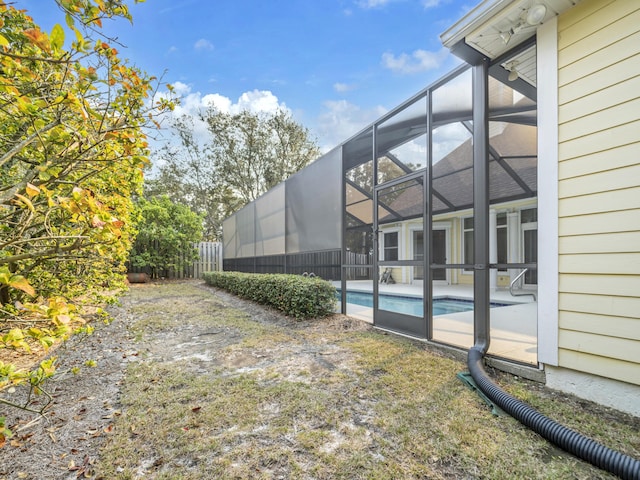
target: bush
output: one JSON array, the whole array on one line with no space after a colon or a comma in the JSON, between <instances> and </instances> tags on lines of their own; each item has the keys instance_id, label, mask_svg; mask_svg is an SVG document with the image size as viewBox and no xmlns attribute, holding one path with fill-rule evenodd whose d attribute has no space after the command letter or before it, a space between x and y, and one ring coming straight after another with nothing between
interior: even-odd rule
<instances>
[{"instance_id":1,"label":"bush","mask_svg":"<svg viewBox=\"0 0 640 480\"><path fill-rule=\"evenodd\" d=\"M205 282L209 285L226 290L243 298L274 307L287 315L297 318L312 318L330 315L335 312L336 296L336 291L334 286L328 282L317 277L311 278L294 275L274 274L255 274L235 272L205 272L204 277Z\"/></svg>"}]
</instances>

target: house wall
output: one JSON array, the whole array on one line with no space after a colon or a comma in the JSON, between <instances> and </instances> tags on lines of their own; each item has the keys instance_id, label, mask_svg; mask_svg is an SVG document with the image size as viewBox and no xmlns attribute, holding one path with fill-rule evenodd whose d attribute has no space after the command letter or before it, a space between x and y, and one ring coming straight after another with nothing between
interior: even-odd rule
<instances>
[{"instance_id":1,"label":"house wall","mask_svg":"<svg viewBox=\"0 0 640 480\"><path fill-rule=\"evenodd\" d=\"M558 18L558 234L559 303L558 322L558 366L640 386L640 152L640 3L636 0L585 0Z\"/></svg>"},{"instance_id":2,"label":"house wall","mask_svg":"<svg viewBox=\"0 0 640 480\"><path fill-rule=\"evenodd\" d=\"M473 215L473 209L433 216L433 228L446 228L448 232L448 240L447 249L448 253L447 262L453 264L462 263L462 219ZM406 260L412 258L412 230L424 228L422 219L415 219L406 221L380 226L381 233L395 231L399 232L399 257ZM512 212L518 215L521 210L537 207L537 198L534 198L492 205L492 209L498 213L503 212ZM449 269L449 283L453 285L473 285L473 272L460 269ZM411 283L409 267L393 267L392 272L393 279L398 283ZM496 287L501 288L508 288L510 284L510 277L508 273L498 272ZM515 236L518 244L522 243L522 235L521 226L518 221L517 231L509 231L509 236ZM512 263L523 262L521 248L512 253Z\"/></svg>"}]
</instances>

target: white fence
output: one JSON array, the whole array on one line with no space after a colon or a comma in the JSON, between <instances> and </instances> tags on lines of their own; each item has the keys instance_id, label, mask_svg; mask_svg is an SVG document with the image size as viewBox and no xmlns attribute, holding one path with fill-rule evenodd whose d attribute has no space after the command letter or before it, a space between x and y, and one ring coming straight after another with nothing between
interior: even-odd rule
<instances>
[{"instance_id":1,"label":"white fence","mask_svg":"<svg viewBox=\"0 0 640 480\"><path fill-rule=\"evenodd\" d=\"M199 259L194 262L191 267L190 277L197 278L201 278L204 272L213 271L221 271L223 265L222 246L222 242L201 242L196 245L199 253Z\"/></svg>"},{"instance_id":2,"label":"white fence","mask_svg":"<svg viewBox=\"0 0 640 480\"><path fill-rule=\"evenodd\" d=\"M192 262L187 261L184 256L177 258L175 263L176 267L166 270L161 270L153 271L149 268L139 268L128 266L129 273L146 273L152 278L171 278L175 279L188 278L201 278L203 273L209 271L221 271L223 266L222 253L222 242L201 242L194 245L198 251L199 257L196 261Z\"/></svg>"}]
</instances>

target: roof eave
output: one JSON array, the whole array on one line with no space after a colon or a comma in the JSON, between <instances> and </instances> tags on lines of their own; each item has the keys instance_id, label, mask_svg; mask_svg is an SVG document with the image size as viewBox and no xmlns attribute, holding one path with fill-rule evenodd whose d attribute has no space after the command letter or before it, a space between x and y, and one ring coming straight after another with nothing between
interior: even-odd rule
<instances>
[{"instance_id":1,"label":"roof eave","mask_svg":"<svg viewBox=\"0 0 640 480\"><path fill-rule=\"evenodd\" d=\"M459 42L463 40L468 34L493 17L507 6L513 2L513 0L484 0L467 13L453 25L440 35L441 42L446 48L450 49Z\"/></svg>"}]
</instances>

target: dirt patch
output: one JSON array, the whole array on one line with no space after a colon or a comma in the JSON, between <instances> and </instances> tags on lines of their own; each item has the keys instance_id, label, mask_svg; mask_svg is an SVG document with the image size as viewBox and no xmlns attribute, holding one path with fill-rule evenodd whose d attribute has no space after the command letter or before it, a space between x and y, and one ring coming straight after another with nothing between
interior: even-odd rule
<instances>
[{"instance_id":1,"label":"dirt patch","mask_svg":"<svg viewBox=\"0 0 640 480\"><path fill-rule=\"evenodd\" d=\"M48 385L56 401L44 419L16 411L5 412L8 425L17 433L0 454L0 479L149 478L207 479L212 478L604 478L612 477L556 449L508 417L492 417L486 406L454 377L465 365L419 342L375 331L366 323L341 315L319 320L298 321L195 282L134 285L119 307L111 310L115 320L109 325L98 325L93 336L73 339L57 352L61 374ZM569 426L637 457L640 450L640 420L506 375L497 376L509 391ZM97 362L94 368L84 366L87 359ZM80 366L80 375L69 373Z\"/></svg>"},{"instance_id":2,"label":"dirt patch","mask_svg":"<svg viewBox=\"0 0 640 480\"><path fill-rule=\"evenodd\" d=\"M120 413L117 408L121 383L126 365L138 352L128 329L132 320L124 308L112 308L117 320L109 325L97 324L93 336L72 338L53 353L58 359L58 374L47 385L47 390L52 394L54 401L44 417L36 416L19 410L3 408L7 425L15 433L0 455L0 479L73 479L90 470L116 416ZM24 391L18 390L9 399L16 402L24 402ZM86 361L96 361L96 367L86 367ZM81 370L77 375L71 372L76 368ZM36 398L36 405L45 400Z\"/></svg>"}]
</instances>

